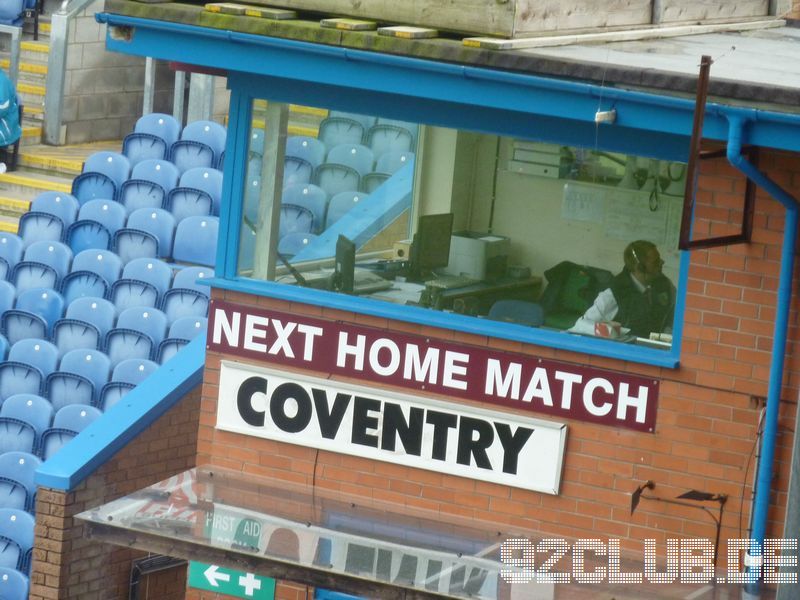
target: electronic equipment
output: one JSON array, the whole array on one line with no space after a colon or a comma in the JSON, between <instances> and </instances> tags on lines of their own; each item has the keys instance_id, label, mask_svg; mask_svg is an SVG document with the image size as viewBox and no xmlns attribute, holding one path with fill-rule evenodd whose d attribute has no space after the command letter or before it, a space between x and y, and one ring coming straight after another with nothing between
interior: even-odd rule
<instances>
[{"instance_id":1,"label":"electronic equipment","mask_svg":"<svg viewBox=\"0 0 800 600\"><path fill-rule=\"evenodd\" d=\"M412 242L408 271L408 278L413 281L425 281L435 269L447 267L450 259L450 249L453 223L454 217L453 212L433 215L424 215L419 218L417 229Z\"/></svg>"},{"instance_id":2,"label":"electronic equipment","mask_svg":"<svg viewBox=\"0 0 800 600\"><path fill-rule=\"evenodd\" d=\"M510 249L510 238L494 234L464 231L453 233L451 242L448 263L443 272L447 274L464 276L480 280L495 280L505 277L508 265L508 257Z\"/></svg>"},{"instance_id":3,"label":"electronic equipment","mask_svg":"<svg viewBox=\"0 0 800 600\"><path fill-rule=\"evenodd\" d=\"M332 281L332 289L343 293L354 294L355 260L356 247L353 242L343 235L340 234L337 239L334 269L334 273Z\"/></svg>"}]
</instances>

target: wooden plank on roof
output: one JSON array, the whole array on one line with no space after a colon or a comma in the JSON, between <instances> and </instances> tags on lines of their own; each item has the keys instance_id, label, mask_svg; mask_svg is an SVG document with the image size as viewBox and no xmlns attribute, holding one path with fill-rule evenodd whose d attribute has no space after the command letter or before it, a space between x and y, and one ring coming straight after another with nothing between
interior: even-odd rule
<instances>
[{"instance_id":1,"label":"wooden plank on roof","mask_svg":"<svg viewBox=\"0 0 800 600\"><path fill-rule=\"evenodd\" d=\"M748 17L767 17L770 13L770 5L769 0L738 0L731 2L722 2L718 0L653 0L653 23L662 24L688 22L700 22L706 24L723 21L729 22Z\"/></svg>"},{"instance_id":2,"label":"wooden plank on roof","mask_svg":"<svg viewBox=\"0 0 800 600\"><path fill-rule=\"evenodd\" d=\"M730 31L744 31L783 27L786 22L781 19L769 18L731 24L724 23L700 25L679 25L636 29L597 33L547 36L512 39L487 38L483 37L463 38L462 44L469 47L497 50L514 50L583 44L619 42L725 32Z\"/></svg>"},{"instance_id":3,"label":"wooden plank on roof","mask_svg":"<svg viewBox=\"0 0 800 600\"><path fill-rule=\"evenodd\" d=\"M373 21L347 18L329 18L320 21L320 25L323 27L349 31L369 31L377 29L377 23Z\"/></svg>"}]
</instances>

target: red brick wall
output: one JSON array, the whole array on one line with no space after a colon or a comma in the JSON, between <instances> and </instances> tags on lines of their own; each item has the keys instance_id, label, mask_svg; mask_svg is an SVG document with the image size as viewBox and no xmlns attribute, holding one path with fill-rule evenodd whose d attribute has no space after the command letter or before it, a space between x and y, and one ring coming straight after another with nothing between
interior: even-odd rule
<instances>
[{"instance_id":1,"label":"red brick wall","mask_svg":"<svg viewBox=\"0 0 800 600\"><path fill-rule=\"evenodd\" d=\"M784 215L780 204L758 191L752 243L692 251L680 369L667 369L420 326L414 333L469 344L629 372L655 378L661 382L656 433L648 434L570 421L561 494L552 496L380 462L314 450L215 430L220 354L208 354L202 402L197 460L269 478L306 482L333 489L463 516L524 526L537 536L600 537L622 538L624 547L641 555L643 538L655 538L663 550L665 538L698 537L714 539L714 523L704 511L643 499L634 515L630 516L631 492L648 478L657 484L653 494L670 499L690 489L727 494L721 539L746 537L754 463L754 446L762 401L767 391ZM723 160L704 164L699 184L697 233L700 237L736 231L741 223L744 179ZM780 430L769 535L780 538L785 507L790 451L800 376L797 298L792 305L790 340L782 395ZM243 304L255 304L281 311L409 332L409 325L336 310L226 292L215 292L215 297ZM765 153L760 166L777 182L794 190L800 187L800 156Z\"/></svg>"},{"instance_id":2,"label":"red brick wall","mask_svg":"<svg viewBox=\"0 0 800 600\"><path fill-rule=\"evenodd\" d=\"M38 489L34 557L31 575L31 600L59 599L92 600L128 599L131 561L143 557L145 553L99 543L85 538L83 525L74 518L76 514L157 482L193 467L195 462L200 393L199 388L191 393L74 490L67 493L45 488ZM139 587L139 600L178 600L185 595L186 567L145 576Z\"/></svg>"}]
</instances>

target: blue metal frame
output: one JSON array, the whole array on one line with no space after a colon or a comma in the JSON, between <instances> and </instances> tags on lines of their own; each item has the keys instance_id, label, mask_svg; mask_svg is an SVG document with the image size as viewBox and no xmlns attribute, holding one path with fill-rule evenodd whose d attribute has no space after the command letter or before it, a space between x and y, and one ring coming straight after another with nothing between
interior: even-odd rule
<instances>
[{"instance_id":1,"label":"blue metal frame","mask_svg":"<svg viewBox=\"0 0 800 600\"><path fill-rule=\"evenodd\" d=\"M232 65L246 65L252 72L227 71L231 97L223 192L224 199L244 198L247 146L236 141L249 139L253 100L261 98L335 108L488 133L593 147L669 160L686 160L694 108L691 101L552 79L346 49L102 13L99 22L136 28L125 42L109 34L108 49L227 69ZM221 207L216 280L209 282L216 287L363 313L398 320L491 336L670 368L679 365L684 297L679 293L672 349L657 350L557 332L532 329L422 309L239 278L236 271L243 203L228 201ZM710 107L706 121L707 136L724 139L728 122ZM599 126L593 120L597 110L617 109L618 118L616 124ZM678 289L687 287L689 256L682 252Z\"/></svg>"},{"instance_id":2,"label":"blue metal frame","mask_svg":"<svg viewBox=\"0 0 800 600\"><path fill-rule=\"evenodd\" d=\"M41 465L35 476L35 485L65 491L72 490L183 398L189 392L202 383L202 373L205 362L206 336L204 331L178 352L176 356L158 369L126 395L124 399L107 411L106 417L91 424L50 459Z\"/></svg>"}]
</instances>

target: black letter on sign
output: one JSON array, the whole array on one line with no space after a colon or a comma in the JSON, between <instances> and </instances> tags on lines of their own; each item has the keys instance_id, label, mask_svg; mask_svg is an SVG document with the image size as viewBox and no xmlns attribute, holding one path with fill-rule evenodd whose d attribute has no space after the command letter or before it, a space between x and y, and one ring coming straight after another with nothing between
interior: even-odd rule
<instances>
[{"instance_id":1,"label":"black letter on sign","mask_svg":"<svg viewBox=\"0 0 800 600\"><path fill-rule=\"evenodd\" d=\"M489 422L477 419L462 416L460 419L457 454L457 463L469 466L471 464L470 455L474 456L475 462L478 467L491 470L492 466L486 453L486 448L490 447L494 440L494 430ZM477 439L473 439L473 431L478 434Z\"/></svg>"},{"instance_id":2,"label":"black letter on sign","mask_svg":"<svg viewBox=\"0 0 800 600\"><path fill-rule=\"evenodd\" d=\"M275 425L282 430L289 433L296 433L305 429L309 423L312 415L311 399L305 389L297 383L284 383L277 387L270 398L270 414ZM293 416L286 415L286 402L291 399L295 399L297 406L297 414Z\"/></svg>"},{"instance_id":3,"label":"black letter on sign","mask_svg":"<svg viewBox=\"0 0 800 600\"><path fill-rule=\"evenodd\" d=\"M369 416L368 412L380 412L381 404L378 400L356 396L354 402L351 443L378 448L378 436L366 433L366 429L377 429L379 424L378 418Z\"/></svg>"},{"instance_id":4,"label":"black letter on sign","mask_svg":"<svg viewBox=\"0 0 800 600\"><path fill-rule=\"evenodd\" d=\"M434 411L428 411L426 418L426 422L434 426L432 450L432 459L446 461L449 428L456 428L457 422L457 416L452 414Z\"/></svg>"},{"instance_id":5,"label":"black letter on sign","mask_svg":"<svg viewBox=\"0 0 800 600\"><path fill-rule=\"evenodd\" d=\"M342 393L337 393L332 408L328 407L327 394L322 390L313 388L312 393L318 421L322 437L328 439L334 439L338 431L352 396Z\"/></svg>"},{"instance_id":6,"label":"black letter on sign","mask_svg":"<svg viewBox=\"0 0 800 600\"><path fill-rule=\"evenodd\" d=\"M519 454L535 430L519 426L513 436L509 425L500 423L493 423L496 429L504 450L503 473L517 474Z\"/></svg>"},{"instance_id":7,"label":"black letter on sign","mask_svg":"<svg viewBox=\"0 0 800 600\"><path fill-rule=\"evenodd\" d=\"M237 407L240 415L245 422L252 426L263 427L265 423L265 412L254 410L252 406L252 396L256 393L261 393L266 394L267 390L267 379L259 377L250 377L241 384L237 396Z\"/></svg>"},{"instance_id":8,"label":"black letter on sign","mask_svg":"<svg viewBox=\"0 0 800 600\"><path fill-rule=\"evenodd\" d=\"M397 437L399 437L407 455L421 456L422 435L424 412L423 408L413 407L409 408L409 419L407 423L400 405L386 402L384 406L384 412L381 448L385 450L395 451Z\"/></svg>"}]
</instances>

